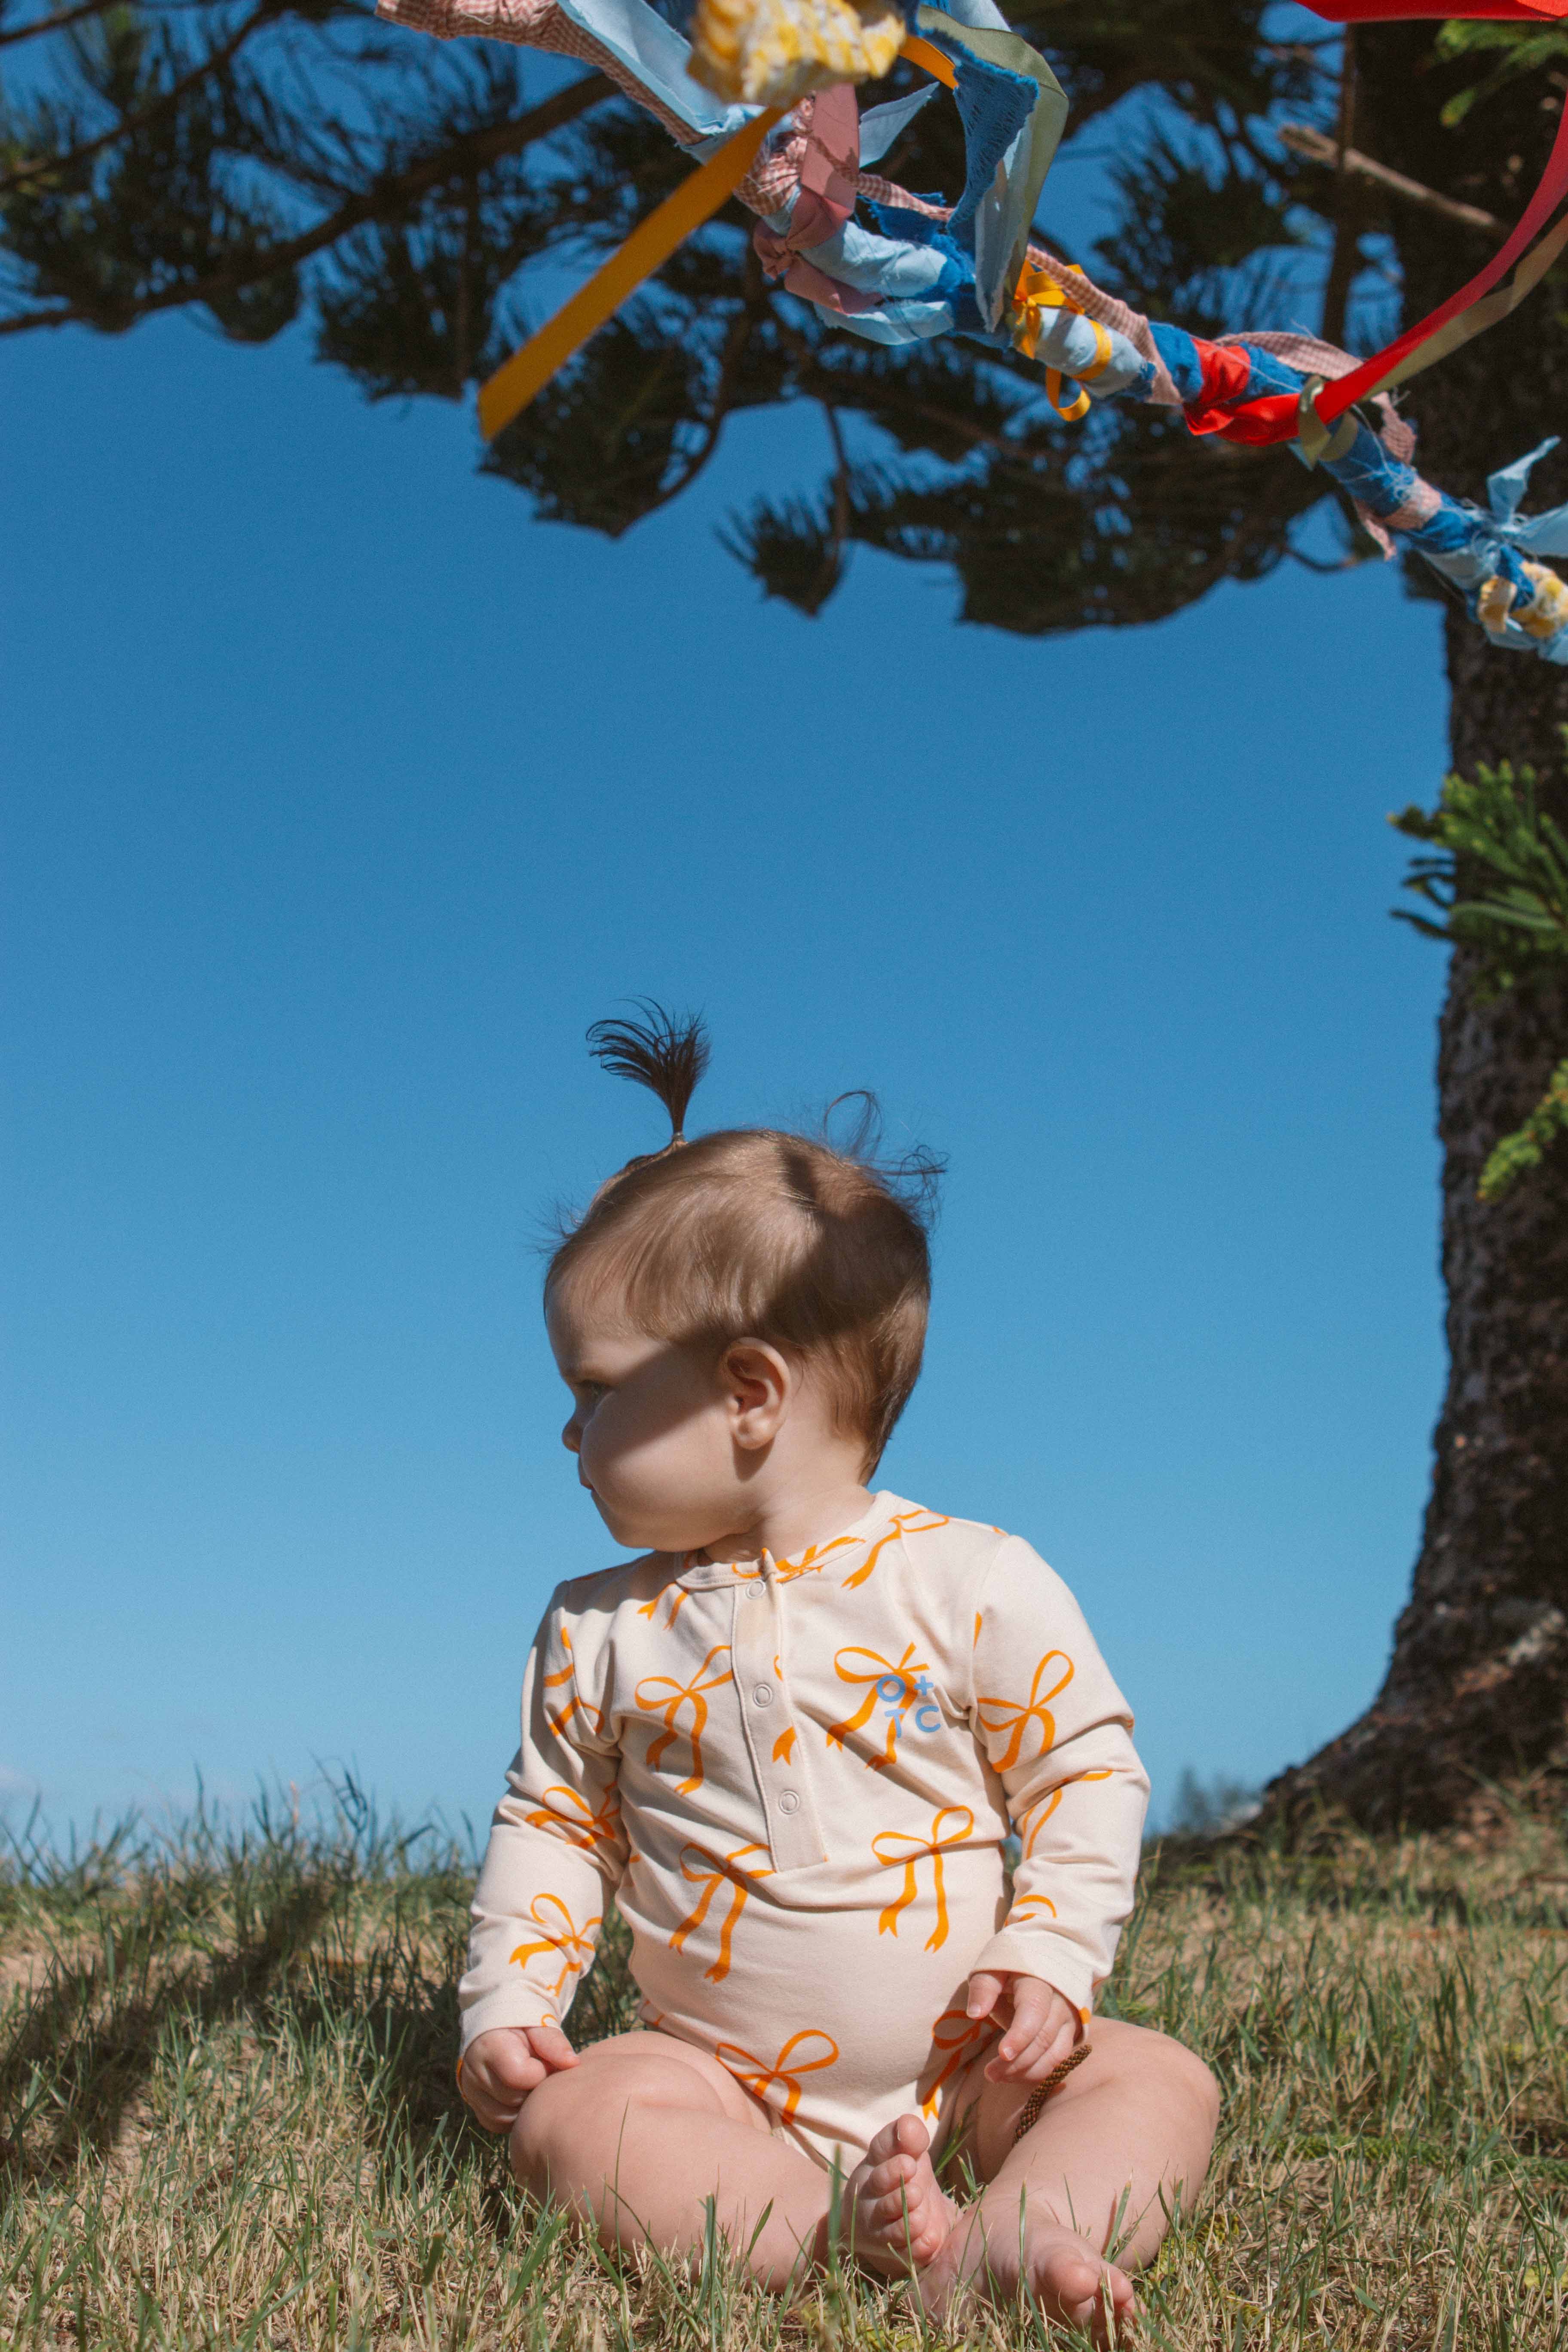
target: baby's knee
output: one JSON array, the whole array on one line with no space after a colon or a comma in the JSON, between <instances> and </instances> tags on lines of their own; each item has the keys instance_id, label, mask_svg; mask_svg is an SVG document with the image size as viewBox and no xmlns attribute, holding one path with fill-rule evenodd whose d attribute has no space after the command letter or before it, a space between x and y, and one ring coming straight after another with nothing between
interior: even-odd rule
<instances>
[{"instance_id":1,"label":"baby's knee","mask_svg":"<svg viewBox=\"0 0 1568 2352\"><path fill-rule=\"evenodd\" d=\"M1179 2102L1212 2136L1219 2118L1221 2099L1218 2083L1207 2064L1182 2042L1156 2030L1116 2022L1108 2032L1106 2021L1095 2021L1094 2040L1112 2063L1147 2087L1157 2083L1166 2097Z\"/></svg>"},{"instance_id":2,"label":"baby's knee","mask_svg":"<svg viewBox=\"0 0 1568 2352\"><path fill-rule=\"evenodd\" d=\"M513 2173L521 2185L542 2199L550 2197L574 2170L572 2159L589 2123L591 2106L584 2098L579 2069L550 2074L525 2098L510 2137L510 2157Z\"/></svg>"},{"instance_id":3,"label":"baby's knee","mask_svg":"<svg viewBox=\"0 0 1568 2352\"><path fill-rule=\"evenodd\" d=\"M670 2067L657 2053L600 2051L574 2067L548 2076L527 2096L511 2131L510 2151L512 2168L519 2181L539 2197L563 2199L585 2182L597 2191L599 2177L637 2126L638 2108L673 2105L687 2079L683 2070Z\"/></svg>"},{"instance_id":4,"label":"baby's knee","mask_svg":"<svg viewBox=\"0 0 1568 2352\"><path fill-rule=\"evenodd\" d=\"M1150 2040L1155 2047L1156 2062L1172 2095L1180 2097L1212 2137L1220 2118L1221 2096L1218 2083L1211 2069L1194 2052L1173 2037L1161 2033L1151 2033Z\"/></svg>"}]
</instances>

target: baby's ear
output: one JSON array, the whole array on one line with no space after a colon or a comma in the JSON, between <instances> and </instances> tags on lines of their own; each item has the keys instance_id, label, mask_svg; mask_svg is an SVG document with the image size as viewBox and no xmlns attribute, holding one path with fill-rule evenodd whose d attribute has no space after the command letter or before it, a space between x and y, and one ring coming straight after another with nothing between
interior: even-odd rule
<instances>
[{"instance_id":1,"label":"baby's ear","mask_svg":"<svg viewBox=\"0 0 1568 2352\"><path fill-rule=\"evenodd\" d=\"M735 1442L751 1450L770 1444L782 1424L797 1383L794 1370L780 1351L765 1341L744 1339L730 1343L720 1360L720 1378L728 1401Z\"/></svg>"}]
</instances>

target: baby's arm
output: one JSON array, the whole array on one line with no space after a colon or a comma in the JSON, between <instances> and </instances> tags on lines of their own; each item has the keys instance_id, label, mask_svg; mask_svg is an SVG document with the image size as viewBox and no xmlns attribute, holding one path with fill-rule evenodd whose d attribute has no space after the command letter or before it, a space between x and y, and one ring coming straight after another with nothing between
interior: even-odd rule
<instances>
[{"instance_id":1,"label":"baby's arm","mask_svg":"<svg viewBox=\"0 0 1568 2352\"><path fill-rule=\"evenodd\" d=\"M507 1775L509 1790L497 1808L471 1911L469 1967L458 1988L463 2035L458 2082L478 2119L491 2130L508 2129L528 2095L548 2074L578 2063L560 2026L596 1948L606 1900L619 1883L627 1856L618 1814L618 1754L603 1732L604 1716L578 1688L569 1615L552 1603L531 1652L523 1681L521 1748Z\"/></svg>"},{"instance_id":2,"label":"baby's arm","mask_svg":"<svg viewBox=\"0 0 1568 2352\"><path fill-rule=\"evenodd\" d=\"M1008 2000L1014 2015L993 2065L994 2079L1039 2080L1068 2053L1089 2017L1096 1989L1110 1973L1121 1925L1131 1909L1149 1783L1131 1740L1131 1717L1069 1591L1025 1542L1011 1537L1001 1546L979 1594L974 1654L973 1729L1002 1781L1011 1819L1023 1848L1007 1916L979 1957L971 1982L970 2014L987 2014ZM1059 2011L1029 1988L1032 1981L1050 1990L1062 2004Z\"/></svg>"}]
</instances>

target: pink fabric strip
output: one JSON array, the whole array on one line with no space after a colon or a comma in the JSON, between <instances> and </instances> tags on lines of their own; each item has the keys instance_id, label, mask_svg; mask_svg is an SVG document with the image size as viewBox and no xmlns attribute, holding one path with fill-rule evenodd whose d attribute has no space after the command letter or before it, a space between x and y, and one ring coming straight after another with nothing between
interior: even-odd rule
<instances>
[{"instance_id":1,"label":"pink fabric strip","mask_svg":"<svg viewBox=\"0 0 1568 2352\"><path fill-rule=\"evenodd\" d=\"M598 68L626 96L647 110L681 146L694 145L702 136L656 99L605 47L564 15L552 0L378 0L378 16L441 39L466 37L494 38L563 55Z\"/></svg>"},{"instance_id":2,"label":"pink fabric strip","mask_svg":"<svg viewBox=\"0 0 1568 2352\"><path fill-rule=\"evenodd\" d=\"M795 257L784 279L785 289L842 316L853 316L880 309L884 299L879 294L853 288L826 275L805 257ZM760 237L765 233L760 226L753 236Z\"/></svg>"}]
</instances>

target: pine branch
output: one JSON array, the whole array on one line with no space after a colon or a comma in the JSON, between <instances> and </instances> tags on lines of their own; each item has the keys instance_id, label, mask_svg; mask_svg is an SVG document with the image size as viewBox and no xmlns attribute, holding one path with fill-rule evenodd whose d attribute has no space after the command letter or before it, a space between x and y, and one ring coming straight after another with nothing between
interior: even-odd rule
<instances>
[{"instance_id":1,"label":"pine branch","mask_svg":"<svg viewBox=\"0 0 1568 2352\"><path fill-rule=\"evenodd\" d=\"M89 17L102 15L110 7L120 5L120 0L81 0L81 5L43 16L21 26L0 30L0 49L63 30Z\"/></svg>"},{"instance_id":2,"label":"pine branch","mask_svg":"<svg viewBox=\"0 0 1568 2352\"><path fill-rule=\"evenodd\" d=\"M1278 126L1281 143L1307 160L1373 184L1415 207L1500 240L1509 234L1508 226L1491 213L1445 195L1375 161L1354 148L1341 150L1335 139L1308 125L1286 123Z\"/></svg>"},{"instance_id":3,"label":"pine branch","mask_svg":"<svg viewBox=\"0 0 1568 2352\"><path fill-rule=\"evenodd\" d=\"M223 298L296 266L377 219L404 212L435 190L504 159L549 136L616 92L605 75L595 72L582 77L510 121L469 133L399 172L383 173L309 230L253 253L244 264L211 273L198 280L177 283L148 296L136 306L138 317ZM69 305L55 310L26 312L0 320L0 336L82 320L89 315L79 306Z\"/></svg>"},{"instance_id":4,"label":"pine branch","mask_svg":"<svg viewBox=\"0 0 1568 2352\"><path fill-rule=\"evenodd\" d=\"M0 177L0 199L44 177L68 175L110 146L155 123L178 106L180 100L228 65L257 31L281 14L291 13L291 0L261 0L252 13L226 37L145 106L125 116L108 130L62 152L37 157Z\"/></svg>"},{"instance_id":5,"label":"pine branch","mask_svg":"<svg viewBox=\"0 0 1568 2352\"><path fill-rule=\"evenodd\" d=\"M1497 1199L1523 1171L1540 1165L1550 1144L1568 1133L1568 1061L1566 1057L1553 1071L1547 1091L1521 1128L1502 1139L1489 1156L1477 1189L1483 1202Z\"/></svg>"}]
</instances>

